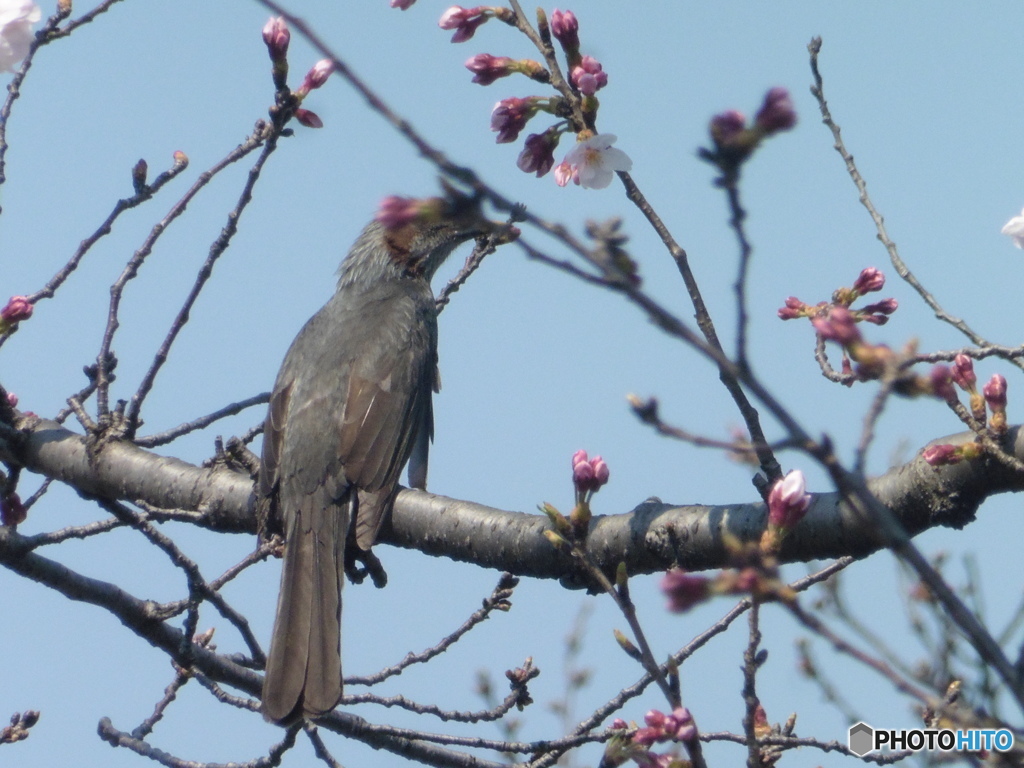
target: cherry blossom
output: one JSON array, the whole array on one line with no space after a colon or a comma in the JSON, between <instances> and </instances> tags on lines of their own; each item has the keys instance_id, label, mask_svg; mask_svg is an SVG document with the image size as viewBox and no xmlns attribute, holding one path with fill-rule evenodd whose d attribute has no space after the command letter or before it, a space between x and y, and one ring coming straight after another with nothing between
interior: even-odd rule
<instances>
[{"instance_id":1,"label":"cherry blossom","mask_svg":"<svg viewBox=\"0 0 1024 768\"><path fill-rule=\"evenodd\" d=\"M562 164L556 169L555 178L559 186L565 186L570 179L584 188L604 189L610 184L615 172L628 172L632 167L632 161L625 152L612 146L618 138L613 134L599 134L579 142L567 154Z\"/></svg>"},{"instance_id":2,"label":"cherry blossom","mask_svg":"<svg viewBox=\"0 0 1024 768\"><path fill-rule=\"evenodd\" d=\"M41 10L32 0L0 0L0 71L14 72L28 53L34 35L30 27L41 19Z\"/></svg>"}]
</instances>

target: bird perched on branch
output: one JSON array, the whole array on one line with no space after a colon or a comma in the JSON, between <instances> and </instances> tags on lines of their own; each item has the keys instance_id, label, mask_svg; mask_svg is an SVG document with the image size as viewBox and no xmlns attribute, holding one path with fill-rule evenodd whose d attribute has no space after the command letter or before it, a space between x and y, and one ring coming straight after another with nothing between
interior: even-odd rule
<instances>
[{"instance_id":1,"label":"bird perched on branch","mask_svg":"<svg viewBox=\"0 0 1024 768\"><path fill-rule=\"evenodd\" d=\"M285 539L281 586L263 690L262 710L266 719L283 723L332 711L341 698L340 617L347 540L361 551L369 550L392 503L402 468L412 456L408 478L411 487L425 488L427 451L433 433L432 393L437 390L437 317L429 280L455 247L473 238L493 234L506 241L514 238L518 230L486 220L479 211L479 201L448 189L448 198L388 198L342 262L336 294L306 324L289 348L273 388L266 422L257 492L263 531L278 526Z\"/></svg>"}]
</instances>

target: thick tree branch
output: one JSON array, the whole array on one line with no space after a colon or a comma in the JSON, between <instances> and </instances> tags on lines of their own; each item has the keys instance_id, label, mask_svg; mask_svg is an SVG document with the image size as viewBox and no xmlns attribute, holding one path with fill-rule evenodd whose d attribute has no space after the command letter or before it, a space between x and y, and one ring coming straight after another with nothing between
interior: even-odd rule
<instances>
[{"instance_id":1,"label":"thick tree branch","mask_svg":"<svg viewBox=\"0 0 1024 768\"><path fill-rule=\"evenodd\" d=\"M218 532L253 533L257 529L252 504L252 482L247 475L222 468L200 468L177 459L159 456L120 440L89 448L86 439L51 421L25 419L21 432L4 426L0 432L0 460L65 482L87 496L142 502L165 511L149 517L186 521ZM589 583L569 557L555 550L541 533L549 526L545 516L506 511L413 490L400 491L393 516L380 533L381 542L521 575L561 579L569 584L582 585ZM727 536L744 541L758 541L765 524L765 507L760 503L679 506L648 499L628 513L594 517L587 545L600 568L610 573L623 561L631 574L658 572L677 564L694 571L720 567L728 563ZM1024 479L997 462L983 459L934 469L918 457L870 482L871 490L913 536L938 524L959 528L972 520L980 504L992 494L1024 490ZM788 562L867 554L882 547L875 526L838 499L837 493L816 493L810 512L784 543L780 559ZM1013 428L1007 448L1018 457L1024 457L1024 429ZM954 442L973 439L971 432L941 441ZM9 565L8 557L0 551L0 560Z\"/></svg>"}]
</instances>

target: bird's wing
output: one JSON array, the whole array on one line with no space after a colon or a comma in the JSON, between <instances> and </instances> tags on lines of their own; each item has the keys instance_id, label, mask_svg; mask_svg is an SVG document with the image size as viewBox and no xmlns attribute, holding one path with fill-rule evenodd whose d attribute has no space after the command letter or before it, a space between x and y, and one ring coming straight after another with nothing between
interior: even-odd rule
<instances>
[{"instance_id":1,"label":"bird's wing","mask_svg":"<svg viewBox=\"0 0 1024 768\"><path fill-rule=\"evenodd\" d=\"M418 434L430 420L433 370L432 348L423 343L426 339L410 340L409 346L365 363L356 365L350 378L343 416L340 425L340 455L346 477L360 491L355 523L356 542L361 549L368 549L375 539L383 518L389 508L401 470L412 452Z\"/></svg>"}]
</instances>

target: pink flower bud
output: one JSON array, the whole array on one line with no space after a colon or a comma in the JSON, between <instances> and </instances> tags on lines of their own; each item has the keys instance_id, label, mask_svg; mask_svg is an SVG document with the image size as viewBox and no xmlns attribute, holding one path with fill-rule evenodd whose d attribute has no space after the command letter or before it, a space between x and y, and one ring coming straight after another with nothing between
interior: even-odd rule
<instances>
[{"instance_id":1,"label":"pink flower bud","mask_svg":"<svg viewBox=\"0 0 1024 768\"><path fill-rule=\"evenodd\" d=\"M994 374L988 382L983 386L983 394L990 409L994 412L998 412L1005 411L1007 403L1007 383L1005 377L999 374Z\"/></svg>"},{"instance_id":2,"label":"pink flower bud","mask_svg":"<svg viewBox=\"0 0 1024 768\"><path fill-rule=\"evenodd\" d=\"M861 339L860 333L856 326L853 314L843 306L836 306L831 309L826 317L815 317L811 321L819 335L826 340L833 340L844 346L848 346Z\"/></svg>"},{"instance_id":3,"label":"pink flower bud","mask_svg":"<svg viewBox=\"0 0 1024 768\"><path fill-rule=\"evenodd\" d=\"M720 148L732 147L737 141L746 128L746 118L740 111L730 110L714 116L709 125L709 133L714 143Z\"/></svg>"},{"instance_id":4,"label":"pink flower bud","mask_svg":"<svg viewBox=\"0 0 1024 768\"><path fill-rule=\"evenodd\" d=\"M525 141L524 147L517 160L517 167L527 173L535 173L538 178L549 172L554 165L554 151L558 144L559 136L558 131L546 131L542 134L530 134Z\"/></svg>"},{"instance_id":5,"label":"pink flower bud","mask_svg":"<svg viewBox=\"0 0 1024 768\"><path fill-rule=\"evenodd\" d=\"M465 67L475 74L472 81L481 85L488 85L503 77L510 75L515 71L514 67L515 63L512 58L501 56L495 56L485 53L481 53L472 57L465 62Z\"/></svg>"},{"instance_id":6,"label":"pink flower bud","mask_svg":"<svg viewBox=\"0 0 1024 768\"><path fill-rule=\"evenodd\" d=\"M595 490L608 483L610 475L610 470L608 466L601 456L597 456L590 462L593 469L594 479L596 486Z\"/></svg>"},{"instance_id":7,"label":"pink flower bud","mask_svg":"<svg viewBox=\"0 0 1024 768\"><path fill-rule=\"evenodd\" d=\"M873 267L869 268L865 268L860 274L854 284L853 289L860 295L881 290L885 282L884 274L876 268Z\"/></svg>"},{"instance_id":8,"label":"pink flower bud","mask_svg":"<svg viewBox=\"0 0 1024 768\"><path fill-rule=\"evenodd\" d=\"M417 0L390 0L390 8L397 8L404 11L411 7Z\"/></svg>"},{"instance_id":9,"label":"pink flower bud","mask_svg":"<svg viewBox=\"0 0 1024 768\"><path fill-rule=\"evenodd\" d=\"M785 302L785 306L779 309L777 312L778 317L783 320L794 319L807 316L808 305L801 301L795 297L788 297Z\"/></svg>"},{"instance_id":10,"label":"pink flower bud","mask_svg":"<svg viewBox=\"0 0 1024 768\"><path fill-rule=\"evenodd\" d=\"M677 707L669 717L666 723L665 728L671 738L684 742L693 739L696 735L696 728L690 711L684 707Z\"/></svg>"},{"instance_id":11,"label":"pink flower bud","mask_svg":"<svg viewBox=\"0 0 1024 768\"><path fill-rule=\"evenodd\" d=\"M804 517L811 501L811 497L806 491L806 482L801 470L792 470L783 478L775 483L769 494L768 502L769 512L768 519L770 524L780 528L791 529Z\"/></svg>"},{"instance_id":12,"label":"pink flower bud","mask_svg":"<svg viewBox=\"0 0 1024 768\"><path fill-rule=\"evenodd\" d=\"M6 324L14 324L31 317L33 310L33 304L24 296L12 296L7 304L0 312L0 317Z\"/></svg>"},{"instance_id":13,"label":"pink flower bud","mask_svg":"<svg viewBox=\"0 0 1024 768\"><path fill-rule=\"evenodd\" d=\"M305 94L312 90L319 88L325 83L334 70L334 63L329 59L322 59L315 64L307 73L302 84L298 90L298 93Z\"/></svg>"},{"instance_id":14,"label":"pink flower bud","mask_svg":"<svg viewBox=\"0 0 1024 768\"><path fill-rule=\"evenodd\" d=\"M567 162L563 161L554 168L554 178L558 186L563 187L567 186L569 182L575 180L578 185L578 177L573 166Z\"/></svg>"},{"instance_id":15,"label":"pink flower bud","mask_svg":"<svg viewBox=\"0 0 1024 768\"><path fill-rule=\"evenodd\" d=\"M956 446L947 444L929 446L922 451L922 457L925 462L932 466L939 466L958 463L962 459Z\"/></svg>"},{"instance_id":16,"label":"pink flower bud","mask_svg":"<svg viewBox=\"0 0 1024 768\"><path fill-rule=\"evenodd\" d=\"M477 28L489 19L486 13L487 8L483 6L467 9L460 6L452 6L442 14L438 24L441 29L450 30L456 30L450 42L457 43L466 41L472 38Z\"/></svg>"},{"instance_id":17,"label":"pink flower bud","mask_svg":"<svg viewBox=\"0 0 1024 768\"><path fill-rule=\"evenodd\" d=\"M953 381L963 390L967 392L974 392L976 387L977 377L974 371L972 359L964 354L959 354L955 357L952 369Z\"/></svg>"},{"instance_id":18,"label":"pink flower bud","mask_svg":"<svg viewBox=\"0 0 1024 768\"><path fill-rule=\"evenodd\" d=\"M502 100L497 103L492 111L491 118L491 130L498 133L496 143L508 143L516 140L519 134L536 112L536 108L531 99L511 97Z\"/></svg>"},{"instance_id":19,"label":"pink flower bud","mask_svg":"<svg viewBox=\"0 0 1024 768\"><path fill-rule=\"evenodd\" d=\"M658 710L654 710L652 709L645 714L644 719L645 724L650 727L659 729L664 726L666 719L665 714Z\"/></svg>"},{"instance_id":20,"label":"pink flower bud","mask_svg":"<svg viewBox=\"0 0 1024 768\"><path fill-rule=\"evenodd\" d=\"M796 123L797 116L789 93L785 88L775 87L768 91L762 106L755 118L756 125L767 135L792 128Z\"/></svg>"},{"instance_id":21,"label":"pink flower bud","mask_svg":"<svg viewBox=\"0 0 1024 768\"><path fill-rule=\"evenodd\" d=\"M577 51L579 47L579 40L578 33L579 27L577 18L572 11L562 11L554 8L550 18L550 30L552 34L566 51Z\"/></svg>"},{"instance_id":22,"label":"pink flower bud","mask_svg":"<svg viewBox=\"0 0 1024 768\"><path fill-rule=\"evenodd\" d=\"M692 607L707 599L710 595L710 580L705 577L690 574L679 568L668 571L661 581L660 588L669 600L667 607L669 611L678 613L687 611Z\"/></svg>"},{"instance_id":23,"label":"pink flower bud","mask_svg":"<svg viewBox=\"0 0 1024 768\"><path fill-rule=\"evenodd\" d=\"M309 110L302 108L296 108L294 115L296 120L305 127L314 128L322 128L324 124L317 114Z\"/></svg>"},{"instance_id":24,"label":"pink flower bud","mask_svg":"<svg viewBox=\"0 0 1024 768\"><path fill-rule=\"evenodd\" d=\"M610 728L614 730L624 730L630 728L626 721L621 718L616 718L611 722Z\"/></svg>"},{"instance_id":25,"label":"pink flower bud","mask_svg":"<svg viewBox=\"0 0 1024 768\"><path fill-rule=\"evenodd\" d=\"M888 316L880 314L868 314L858 313L858 317L863 321L879 326L884 325L891 319Z\"/></svg>"},{"instance_id":26,"label":"pink flower bud","mask_svg":"<svg viewBox=\"0 0 1024 768\"><path fill-rule=\"evenodd\" d=\"M6 396L7 401L8 405L13 408L17 407L19 400L18 396L12 392L8 392Z\"/></svg>"},{"instance_id":27,"label":"pink flower bud","mask_svg":"<svg viewBox=\"0 0 1024 768\"><path fill-rule=\"evenodd\" d=\"M593 95L607 84L608 78L601 65L593 56L583 56L579 65L573 67L570 74L570 82L582 93L589 96Z\"/></svg>"},{"instance_id":28,"label":"pink flower bud","mask_svg":"<svg viewBox=\"0 0 1024 768\"><path fill-rule=\"evenodd\" d=\"M272 18L268 20L262 31L263 40L267 46L271 60L275 62L285 61L290 40L290 32L283 17Z\"/></svg>"},{"instance_id":29,"label":"pink flower bud","mask_svg":"<svg viewBox=\"0 0 1024 768\"><path fill-rule=\"evenodd\" d=\"M890 315L895 312L898 307L898 303L896 299L892 298L888 298L875 303L870 304L863 307L860 312L871 314L877 314Z\"/></svg>"}]
</instances>

